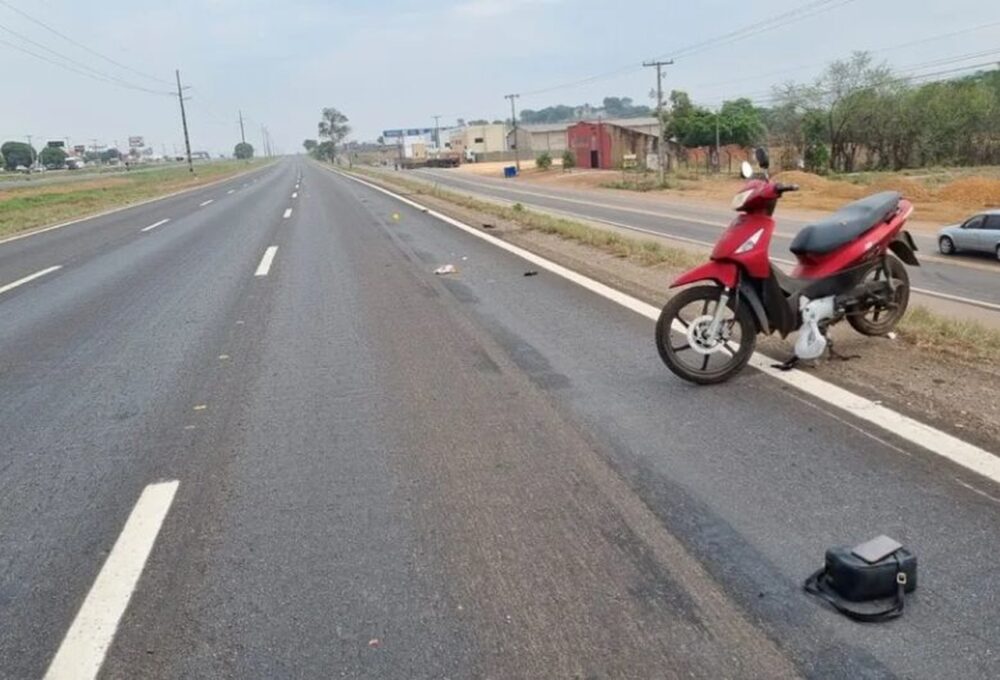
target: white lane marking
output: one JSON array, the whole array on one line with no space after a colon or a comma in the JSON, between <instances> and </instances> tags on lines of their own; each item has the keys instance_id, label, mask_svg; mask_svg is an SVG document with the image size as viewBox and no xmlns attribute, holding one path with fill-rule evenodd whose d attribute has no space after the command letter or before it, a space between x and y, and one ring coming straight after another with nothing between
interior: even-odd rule
<instances>
[{"instance_id":1,"label":"white lane marking","mask_svg":"<svg viewBox=\"0 0 1000 680\"><path fill-rule=\"evenodd\" d=\"M278 248L277 246L271 246L266 249L264 254L255 273L255 277L262 277L267 276L271 267Z\"/></svg>"},{"instance_id":2,"label":"white lane marking","mask_svg":"<svg viewBox=\"0 0 1000 680\"><path fill-rule=\"evenodd\" d=\"M170 218L165 218L150 225L141 229L142 232L147 232L152 230L170 221Z\"/></svg>"},{"instance_id":3,"label":"white lane marking","mask_svg":"<svg viewBox=\"0 0 1000 680\"><path fill-rule=\"evenodd\" d=\"M56 265L39 271L15 281L0 287L0 294L7 292L24 284L58 270L62 268L62 265Z\"/></svg>"},{"instance_id":4,"label":"white lane marking","mask_svg":"<svg viewBox=\"0 0 1000 680\"><path fill-rule=\"evenodd\" d=\"M200 204L199 207L204 207L214 202L214 199L208 199Z\"/></svg>"},{"instance_id":5,"label":"white lane marking","mask_svg":"<svg viewBox=\"0 0 1000 680\"><path fill-rule=\"evenodd\" d=\"M231 189L227 191L227 195L232 194L235 192L235 189Z\"/></svg>"},{"instance_id":6,"label":"white lane marking","mask_svg":"<svg viewBox=\"0 0 1000 680\"><path fill-rule=\"evenodd\" d=\"M292 208L287 208L289 209L286 209L283 215L283 218L286 219L290 218L292 214Z\"/></svg>"},{"instance_id":7,"label":"white lane marking","mask_svg":"<svg viewBox=\"0 0 1000 680\"><path fill-rule=\"evenodd\" d=\"M780 381L863 420L873 424L909 442L934 453L1000 484L1000 458L983 449L800 370L782 371L772 367L776 360L755 352L748 363L766 374ZM505 241L369 182L334 170L330 171L383 193L562 277L654 321L658 319L661 310L651 305Z\"/></svg>"},{"instance_id":8,"label":"white lane marking","mask_svg":"<svg viewBox=\"0 0 1000 680\"><path fill-rule=\"evenodd\" d=\"M503 189L510 193L521 194L571 203L577 203L594 207L678 220L718 227L726 227L720 222L711 222L697 218L607 204L513 189ZM545 212L567 215L593 222L601 222L620 228L691 244L713 248L716 244L686 237L593 216L561 210L527 202L528 207ZM910 290L920 294L1000 312L1000 304L963 296L910 286ZM464 190L446 182L441 182L446 186L479 198L511 205L518 202L481 192ZM992 267L973 266L963 262L948 261L934 256L920 255L920 259L956 266L991 271ZM785 234L775 231L774 236L787 239L793 238L793 234ZM795 267L796 262L775 258L770 259ZM456 182L476 186L475 182L451 177ZM433 184L429 180L423 179L426 184Z\"/></svg>"},{"instance_id":9,"label":"white lane marking","mask_svg":"<svg viewBox=\"0 0 1000 680\"><path fill-rule=\"evenodd\" d=\"M291 199L296 199L298 196L298 192L296 191L297 192L293 192L291 196L293 198Z\"/></svg>"},{"instance_id":10,"label":"white lane marking","mask_svg":"<svg viewBox=\"0 0 1000 680\"><path fill-rule=\"evenodd\" d=\"M82 680L96 677L112 642L121 618L133 593L180 483L174 480L149 485L143 490L122 531L65 636L44 677L45 680Z\"/></svg>"}]
</instances>

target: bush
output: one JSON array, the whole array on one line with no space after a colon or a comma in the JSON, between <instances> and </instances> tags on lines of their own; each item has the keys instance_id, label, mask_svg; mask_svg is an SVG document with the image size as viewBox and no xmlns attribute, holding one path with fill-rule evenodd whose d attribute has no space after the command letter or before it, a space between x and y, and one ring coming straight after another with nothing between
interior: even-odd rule
<instances>
[{"instance_id":1,"label":"bush","mask_svg":"<svg viewBox=\"0 0 1000 680\"><path fill-rule=\"evenodd\" d=\"M536 167L542 170L548 170L552 164L552 160L551 156L548 152L544 152L537 156L536 161Z\"/></svg>"},{"instance_id":2,"label":"bush","mask_svg":"<svg viewBox=\"0 0 1000 680\"><path fill-rule=\"evenodd\" d=\"M563 169L570 169L576 166L575 155L569 150L563 151L562 160L562 165Z\"/></svg>"}]
</instances>

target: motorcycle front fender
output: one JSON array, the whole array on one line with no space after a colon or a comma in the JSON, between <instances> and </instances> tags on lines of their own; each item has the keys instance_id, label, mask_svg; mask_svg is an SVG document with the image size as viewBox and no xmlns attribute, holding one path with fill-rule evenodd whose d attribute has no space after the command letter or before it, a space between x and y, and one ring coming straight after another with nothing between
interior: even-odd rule
<instances>
[{"instance_id":1,"label":"motorcycle front fender","mask_svg":"<svg viewBox=\"0 0 1000 680\"><path fill-rule=\"evenodd\" d=\"M731 262L718 261L712 260L683 274L671 283L670 288L674 288L692 283L704 281L712 281L728 289L732 289L736 287L739 277L739 269L737 265Z\"/></svg>"}]
</instances>

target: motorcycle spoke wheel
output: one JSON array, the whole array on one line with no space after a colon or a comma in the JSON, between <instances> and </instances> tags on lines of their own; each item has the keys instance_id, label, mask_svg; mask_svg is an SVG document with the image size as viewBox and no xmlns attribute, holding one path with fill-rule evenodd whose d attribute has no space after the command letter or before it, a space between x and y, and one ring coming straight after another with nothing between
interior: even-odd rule
<instances>
[{"instance_id":1,"label":"motorcycle spoke wheel","mask_svg":"<svg viewBox=\"0 0 1000 680\"><path fill-rule=\"evenodd\" d=\"M910 290L908 275L905 265L897 258L887 254L884 265L880 262L874 264L863 281L877 282L886 280L883 266L888 267L893 288L892 298L883 302L874 302L865 307L851 310L847 318L851 326L860 333L870 336L880 336L891 332L897 325L905 313L908 305Z\"/></svg>"}]
</instances>

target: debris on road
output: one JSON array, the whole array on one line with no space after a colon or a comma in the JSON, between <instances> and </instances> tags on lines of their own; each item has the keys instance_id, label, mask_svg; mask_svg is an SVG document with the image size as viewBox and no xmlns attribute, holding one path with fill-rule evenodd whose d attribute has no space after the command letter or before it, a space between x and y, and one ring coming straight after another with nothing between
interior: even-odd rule
<instances>
[{"instance_id":1,"label":"debris on road","mask_svg":"<svg viewBox=\"0 0 1000 680\"><path fill-rule=\"evenodd\" d=\"M374 638L368 642L368 646L371 648L376 648L380 647L381 643L380 639Z\"/></svg>"},{"instance_id":2,"label":"debris on road","mask_svg":"<svg viewBox=\"0 0 1000 680\"><path fill-rule=\"evenodd\" d=\"M529 270L529 271L524 272L524 276L527 277L536 276L538 275L538 271L533 270Z\"/></svg>"},{"instance_id":3,"label":"debris on road","mask_svg":"<svg viewBox=\"0 0 1000 680\"><path fill-rule=\"evenodd\" d=\"M454 265L450 264L446 264L441 266L434 270L435 275L443 275L456 274L458 270Z\"/></svg>"},{"instance_id":4,"label":"debris on road","mask_svg":"<svg viewBox=\"0 0 1000 680\"><path fill-rule=\"evenodd\" d=\"M482 226L485 229L491 229L495 228L495 225L490 223L483 223Z\"/></svg>"}]
</instances>

